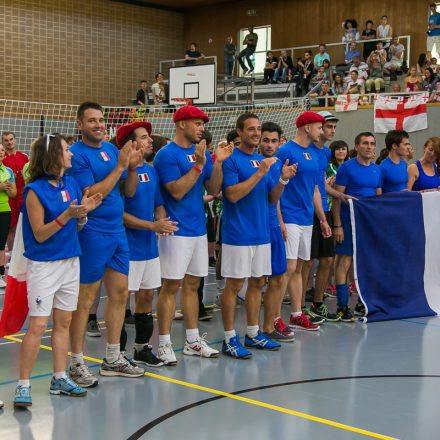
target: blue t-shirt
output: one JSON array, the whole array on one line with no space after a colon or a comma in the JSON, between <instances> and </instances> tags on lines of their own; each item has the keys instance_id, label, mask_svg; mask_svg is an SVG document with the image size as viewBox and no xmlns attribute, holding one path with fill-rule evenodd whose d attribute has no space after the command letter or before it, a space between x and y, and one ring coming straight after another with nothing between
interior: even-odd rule
<instances>
[{"instance_id":1,"label":"blue t-shirt","mask_svg":"<svg viewBox=\"0 0 440 440\"><path fill-rule=\"evenodd\" d=\"M151 166L145 163L136 169L138 179L138 183L136 191L133 197L125 197L125 206L124 211L142 220L154 222L154 211L157 206L163 206L163 201L159 185L159 181L156 170ZM131 261L143 261L153 259L158 257L158 247L156 235L154 231L148 230L133 229L126 227L126 232L129 248ZM121 178L125 178L128 173L126 171Z\"/></svg>"},{"instance_id":2,"label":"blue t-shirt","mask_svg":"<svg viewBox=\"0 0 440 440\"><path fill-rule=\"evenodd\" d=\"M174 142L172 142L159 150L154 160L154 166L158 174L164 205L168 215L172 221L177 221L179 230L174 235L191 237L198 236L202 236L206 234L206 223L203 199L204 189L204 182L210 179L212 172L213 166L211 157L208 151L205 152L206 156L206 163L198 179L194 185L184 196L181 200L176 200L165 188L166 183L177 180L188 173L195 163L195 144L188 148L181 147Z\"/></svg>"},{"instance_id":3,"label":"blue t-shirt","mask_svg":"<svg viewBox=\"0 0 440 440\"><path fill-rule=\"evenodd\" d=\"M72 167L69 173L76 179L82 190L104 180L113 170L117 164L119 152L117 148L111 143L103 141L99 148L89 146L79 141L70 146L70 150L73 154L72 161ZM108 234L117 234L124 232L123 219L123 211L124 207L123 200L118 184L116 184L110 192L102 201L100 206L88 214L88 221L84 228L84 230Z\"/></svg>"},{"instance_id":4,"label":"blue t-shirt","mask_svg":"<svg viewBox=\"0 0 440 440\"><path fill-rule=\"evenodd\" d=\"M44 209L44 223L46 224L52 221L65 211L76 198L78 206L80 204L82 197L81 189L75 179L69 176L63 176L61 187L55 187L48 182L49 177L42 177L33 182L26 185L23 194L23 205L22 209L23 217L23 238L25 251L24 256L29 259L35 261L52 261L65 259L79 256L81 252L78 238L77 223L77 218L71 218L67 223L48 239L41 243L35 239L29 219L26 207L26 198L31 188L37 196Z\"/></svg>"},{"instance_id":5,"label":"blue t-shirt","mask_svg":"<svg viewBox=\"0 0 440 440\"><path fill-rule=\"evenodd\" d=\"M229 187L245 181L258 171L260 164L264 157L256 153L248 154L235 147L231 156L223 162L223 204L222 227L222 242L229 245L244 246L258 245L270 243L269 214L269 193L279 180L281 167L274 163L269 171L246 196L235 203L231 203L225 196L225 190Z\"/></svg>"},{"instance_id":6,"label":"blue t-shirt","mask_svg":"<svg viewBox=\"0 0 440 440\"><path fill-rule=\"evenodd\" d=\"M315 150L310 147L304 148L293 141L289 141L280 148L276 155L280 160L281 164L285 163L286 159L289 159L289 165L298 163L297 173L286 186L280 202L281 211L284 222L304 226L308 226L313 224L313 215L314 211L313 198L315 187L318 183L319 171L319 161L317 156Z\"/></svg>"},{"instance_id":7,"label":"blue t-shirt","mask_svg":"<svg viewBox=\"0 0 440 440\"><path fill-rule=\"evenodd\" d=\"M319 164L319 168L318 187L321 195L322 203L323 210L326 211L328 206L327 195L325 185L325 181L327 168L331 157L331 151L328 147L324 146L323 148L318 148L316 145L312 144L309 146L315 151L318 158Z\"/></svg>"},{"instance_id":8,"label":"blue t-shirt","mask_svg":"<svg viewBox=\"0 0 440 440\"><path fill-rule=\"evenodd\" d=\"M280 226L277 209L277 207L278 201L277 203L271 204L269 204L269 224L270 228L275 228L279 226Z\"/></svg>"},{"instance_id":9,"label":"blue t-shirt","mask_svg":"<svg viewBox=\"0 0 440 440\"><path fill-rule=\"evenodd\" d=\"M380 165L381 170L382 188L382 193L396 192L401 191L407 189L408 177L407 164L404 160L400 160L399 164L396 164L388 157L382 161Z\"/></svg>"},{"instance_id":10,"label":"blue t-shirt","mask_svg":"<svg viewBox=\"0 0 440 440\"><path fill-rule=\"evenodd\" d=\"M370 197L376 195L376 189L381 188L381 174L380 167L374 163L370 163L368 166L360 164L356 158L354 158L341 164L337 171L335 185L345 186L345 194L353 196L357 198ZM349 205L341 202L341 216L349 216Z\"/></svg>"},{"instance_id":11,"label":"blue t-shirt","mask_svg":"<svg viewBox=\"0 0 440 440\"><path fill-rule=\"evenodd\" d=\"M432 14L429 18L429 25L440 25L440 13L434 13L436 14ZM430 29L429 32L429 36L440 36L440 28L436 28L434 29Z\"/></svg>"}]
</instances>

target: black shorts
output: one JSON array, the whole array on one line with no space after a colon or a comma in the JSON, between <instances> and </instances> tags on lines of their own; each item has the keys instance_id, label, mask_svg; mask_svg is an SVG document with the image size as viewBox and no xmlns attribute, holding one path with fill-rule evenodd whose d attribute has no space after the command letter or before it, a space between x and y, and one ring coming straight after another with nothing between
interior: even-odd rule
<instances>
[{"instance_id":1,"label":"black shorts","mask_svg":"<svg viewBox=\"0 0 440 440\"><path fill-rule=\"evenodd\" d=\"M207 216L207 220L206 224L207 230L207 238L209 243L217 241L216 240L216 235L215 220L212 215L211 210L208 206Z\"/></svg>"},{"instance_id":2,"label":"black shorts","mask_svg":"<svg viewBox=\"0 0 440 440\"><path fill-rule=\"evenodd\" d=\"M4 251L7 239L7 238L9 231L11 219L11 211L6 211L4 212L0 212L0 251Z\"/></svg>"},{"instance_id":3,"label":"black shorts","mask_svg":"<svg viewBox=\"0 0 440 440\"><path fill-rule=\"evenodd\" d=\"M311 251L311 259L316 259L335 256L335 246L333 237L328 238L324 238L321 231L319 219L314 214L314 220L312 236ZM329 225L333 230L333 217L331 212L325 212L326 218Z\"/></svg>"}]
</instances>

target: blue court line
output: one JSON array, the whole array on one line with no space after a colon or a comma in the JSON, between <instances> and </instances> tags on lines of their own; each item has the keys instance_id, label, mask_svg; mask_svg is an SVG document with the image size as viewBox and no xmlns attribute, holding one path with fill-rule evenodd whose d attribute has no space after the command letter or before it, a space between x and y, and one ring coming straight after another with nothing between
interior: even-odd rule
<instances>
[{"instance_id":1,"label":"blue court line","mask_svg":"<svg viewBox=\"0 0 440 440\"><path fill-rule=\"evenodd\" d=\"M415 324L427 326L436 327L440 327L440 325L432 324L429 322L414 321L412 320L406 319L402 319L399 321L414 324Z\"/></svg>"}]
</instances>

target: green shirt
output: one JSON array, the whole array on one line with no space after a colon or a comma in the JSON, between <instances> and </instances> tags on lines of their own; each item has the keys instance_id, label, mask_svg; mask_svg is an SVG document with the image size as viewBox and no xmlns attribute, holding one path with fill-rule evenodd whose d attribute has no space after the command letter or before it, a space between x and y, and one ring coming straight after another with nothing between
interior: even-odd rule
<instances>
[{"instance_id":1,"label":"green shirt","mask_svg":"<svg viewBox=\"0 0 440 440\"><path fill-rule=\"evenodd\" d=\"M258 35L254 32L253 32L246 35L243 44L246 45L252 46L255 48L257 45L258 39ZM253 40L251 43L250 40Z\"/></svg>"},{"instance_id":2,"label":"green shirt","mask_svg":"<svg viewBox=\"0 0 440 440\"><path fill-rule=\"evenodd\" d=\"M30 174L29 169L30 161L28 161L24 166L22 170L22 175L25 182L26 183L29 179L30 178Z\"/></svg>"},{"instance_id":3,"label":"green shirt","mask_svg":"<svg viewBox=\"0 0 440 440\"><path fill-rule=\"evenodd\" d=\"M13 171L9 168L7 167L2 164L1 166L0 164L0 182L11 181L9 182L14 182L15 180ZM11 211L9 204L9 198L6 191L2 190L0 190L0 212L6 212Z\"/></svg>"}]
</instances>

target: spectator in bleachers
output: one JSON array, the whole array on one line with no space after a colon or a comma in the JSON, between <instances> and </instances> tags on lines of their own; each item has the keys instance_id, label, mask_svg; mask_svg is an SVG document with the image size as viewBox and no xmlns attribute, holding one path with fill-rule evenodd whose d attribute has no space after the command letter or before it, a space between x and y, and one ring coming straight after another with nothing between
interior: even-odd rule
<instances>
[{"instance_id":1,"label":"spectator in bleachers","mask_svg":"<svg viewBox=\"0 0 440 440\"><path fill-rule=\"evenodd\" d=\"M430 12L428 29L427 46L427 50L431 55L434 45L436 46L436 50L439 54L440 50L440 13L437 12L435 3L430 4Z\"/></svg>"},{"instance_id":2,"label":"spectator in bleachers","mask_svg":"<svg viewBox=\"0 0 440 440\"><path fill-rule=\"evenodd\" d=\"M325 67L324 66L320 66L318 69L317 73L312 77L311 83L311 87L312 89L318 85L321 81L327 81L328 79L325 71Z\"/></svg>"},{"instance_id":3,"label":"spectator in bleachers","mask_svg":"<svg viewBox=\"0 0 440 440\"><path fill-rule=\"evenodd\" d=\"M342 42L343 42L347 43L345 47L345 52L347 52L349 48L349 44L353 41L358 41L359 39L359 33L357 30L357 24L356 20L352 19L348 19L343 22L343 24L344 32L342 38Z\"/></svg>"},{"instance_id":4,"label":"spectator in bleachers","mask_svg":"<svg viewBox=\"0 0 440 440\"><path fill-rule=\"evenodd\" d=\"M389 50L390 61L386 62L384 66L384 70L386 74L390 73L391 80L395 80L397 79L396 75L396 71L402 68L404 51L405 49L403 45L399 42L399 38L395 36L392 40Z\"/></svg>"},{"instance_id":5,"label":"spectator in bleachers","mask_svg":"<svg viewBox=\"0 0 440 440\"><path fill-rule=\"evenodd\" d=\"M436 86L435 91L431 94L429 98L429 102L440 102L440 82L439 80L436 84Z\"/></svg>"},{"instance_id":6,"label":"spectator in bleachers","mask_svg":"<svg viewBox=\"0 0 440 440\"><path fill-rule=\"evenodd\" d=\"M401 87L399 83L394 83L392 86L392 92L395 93L400 93L401 91Z\"/></svg>"},{"instance_id":7,"label":"spectator in bleachers","mask_svg":"<svg viewBox=\"0 0 440 440\"><path fill-rule=\"evenodd\" d=\"M356 70L351 70L350 73L350 80L347 85L346 89L346 93L349 94L363 94L365 93L364 82L359 77L358 71Z\"/></svg>"},{"instance_id":8,"label":"spectator in bleachers","mask_svg":"<svg viewBox=\"0 0 440 440\"><path fill-rule=\"evenodd\" d=\"M376 49L374 52L378 54L381 59L382 59L384 64L386 63L387 57L387 52L384 47L384 45L382 41L377 41L376 44Z\"/></svg>"},{"instance_id":9,"label":"spectator in bleachers","mask_svg":"<svg viewBox=\"0 0 440 440\"><path fill-rule=\"evenodd\" d=\"M358 73L358 79L362 81L363 85L368 77L368 64L362 61L361 61L359 57L355 57L353 60L353 64L350 70L348 75L344 80L345 84L351 80L351 71L355 69Z\"/></svg>"},{"instance_id":10,"label":"spectator in bleachers","mask_svg":"<svg viewBox=\"0 0 440 440\"><path fill-rule=\"evenodd\" d=\"M421 81L421 77L417 74L417 70L415 66L412 66L404 80L404 86L406 91L418 91L420 88Z\"/></svg>"},{"instance_id":11,"label":"spectator in bleachers","mask_svg":"<svg viewBox=\"0 0 440 440\"><path fill-rule=\"evenodd\" d=\"M346 88L344 85L343 78L341 74L340 73L336 73L333 80L332 89L335 95L340 95L345 93Z\"/></svg>"},{"instance_id":12,"label":"spectator in bleachers","mask_svg":"<svg viewBox=\"0 0 440 440\"><path fill-rule=\"evenodd\" d=\"M270 50L267 54L266 62L264 70L264 77L263 84L267 84L273 80L275 70L278 65L278 60L273 54Z\"/></svg>"},{"instance_id":13,"label":"spectator in bleachers","mask_svg":"<svg viewBox=\"0 0 440 440\"><path fill-rule=\"evenodd\" d=\"M333 69L330 65L330 61L326 60L324 60L322 67L324 67L324 72L326 76L327 80L331 82L333 78Z\"/></svg>"},{"instance_id":14,"label":"spectator in bleachers","mask_svg":"<svg viewBox=\"0 0 440 440\"><path fill-rule=\"evenodd\" d=\"M193 43L190 44L190 49L186 50L185 55L185 65L187 66L194 65L196 64L198 60L202 59L206 56L202 53L197 50L197 44L193 42Z\"/></svg>"},{"instance_id":15,"label":"spectator in bleachers","mask_svg":"<svg viewBox=\"0 0 440 440\"><path fill-rule=\"evenodd\" d=\"M426 54L427 53L420 53L418 59L416 66L417 73L418 75L422 75L424 72L426 68L430 66L430 62L427 57Z\"/></svg>"},{"instance_id":16,"label":"spectator in bleachers","mask_svg":"<svg viewBox=\"0 0 440 440\"><path fill-rule=\"evenodd\" d=\"M332 89L331 89L328 81L323 81L320 86L317 90L316 92L310 94L311 99L312 98L316 98L317 97L322 99L318 99L318 104L320 107L329 106L334 106L335 102L335 98L328 98L334 96L334 93ZM327 103L325 98L323 97L327 97Z\"/></svg>"},{"instance_id":17,"label":"spectator in bleachers","mask_svg":"<svg viewBox=\"0 0 440 440\"><path fill-rule=\"evenodd\" d=\"M324 60L328 60L330 63L330 57L328 53L326 52L326 48L325 44L321 43L320 45L319 43L319 52L315 55L314 59L314 63L315 69L318 69L323 64Z\"/></svg>"},{"instance_id":18,"label":"spectator in bleachers","mask_svg":"<svg viewBox=\"0 0 440 440\"><path fill-rule=\"evenodd\" d=\"M436 85L439 80L438 76L433 72L432 68L429 67L425 69L425 70L421 86L423 90L427 91L431 94L434 93L435 89L436 89Z\"/></svg>"},{"instance_id":19,"label":"spectator in bleachers","mask_svg":"<svg viewBox=\"0 0 440 440\"><path fill-rule=\"evenodd\" d=\"M381 90L384 86L384 78L383 80L384 72L384 66L385 62L379 55L375 50L369 56L367 60L367 64L369 65L369 78L367 79L365 84L367 93L371 93L372 87L374 83L376 93L380 93Z\"/></svg>"},{"instance_id":20,"label":"spectator in bleachers","mask_svg":"<svg viewBox=\"0 0 440 440\"><path fill-rule=\"evenodd\" d=\"M361 37L361 39L365 41L367 40L371 40L376 39L376 31L373 27L373 22L372 20L368 20L365 25L366 27L363 31ZM366 60L372 51L376 49L376 44L373 42L365 42L363 46L363 58Z\"/></svg>"},{"instance_id":21,"label":"spectator in bleachers","mask_svg":"<svg viewBox=\"0 0 440 440\"><path fill-rule=\"evenodd\" d=\"M233 43L233 41L232 36L228 36L226 40L226 42L224 46L224 73L226 77L232 77L233 75L234 64L236 52L236 47Z\"/></svg>"},{"instance_id":22,"label":"spectator in bleachers","mask_svg":"<svg viewBox=\"0 0 440 440\"><path fill-rule=\"evenodd\" d=\"M353 62L353 58L357 57L360 58L360 52L357 46L356 42L352 41L349 46L349 50L345 53L345 63L347 66L351 66Z\"/></svg>"},{"instance_id":23,"label":"spectator in bleachers","mask_svg":"<svg viewBox=\"0 0 440 440\"><path fill-rule=\"evenodd\" d=\"M381 18L381 24L378 26L376 34L376 38L379 39L390 40L393 34L391 25L388 22L388 17L384 14ZM386 50L390 45L389 41L386 41L384 46Z\"/></svg>"},{"instance_id":24,"label":"spectator in bleachers","mask_svg":"<svg viewBox=\"0 0 440 440\"><path fill-rule=\"evenodd\" d=\"M314 67L312 58L313 54L311 50L307 50L304 55L304 58L299 58L297 64L298 69L300 74L300 78L301 80L299 84L299 89L300 95L298 96L305 95L309 91L309 87L312 76L314 72Z\"/></svg>"},{"instance_id":25,"label":"spectator in bleachers","mask_svg":"<svg viewBox=\"0 0 440 440\"><path fill-rule=\"evenodd\" d=\"M164 80L163 74L159 72L155 76L156 81L151 87L151 88L153 99L154 104L157 105L163 104L166 100L165 88L163 82L163 78Z\"/></svg>"},{"instance_id":26,"label":"spectator in bleachers","mask_svg":"<svg viewBox=\"0 0 440 440\"><path fill-rule=\"evenodd\" d=\"M440 67L437 63L437 58L433 57L430 61L430 66L435 74L439 74L440 72Z\"/></svg>"},{"instance_id":27,"label":"spectator in bleachers","mask_svg":"<svg viewBox=\"0 0 440 440\"><path fill-rule=\"evenodd\" d=\"M139 105L145 105L148 103L148 99L147 84L146 80L141 80L140 83L140 88L137 92L136 97L136 104Z\"/></svg>"},{"instance_id":28,"label":"spectator in bleachers","mask_svg":"<svg viewBox=\"0 0 440 440\"><path fill-rule=\"evenodd\" d=\"M254 31L253 24L248 28L249 32L245 37L243 41L243 44L245 47L240 53L238 57L238 61L242 69L244 74L248 73L253 73L254 69L254 65L253 65L251 57L254 53L256 49L258 41L258 35ZM243 58L246 58L248 64L249 70L244 63Z\"/></svg>"},{"instance_id":29,"label":"spectator in bleachers","mask_svg":"<svg viewBox=\"0 0 440 440\"><path fill-rule=\"evenodd\" d=\"M281 55L279 59L278 65L275 70L273 80L275 82L282 83L286 82L286 79L290 69L290 73L292 77L295 69L294 67L292 58L288 55L286 50L282 50Z\"/></svg>"}]
</instances>

